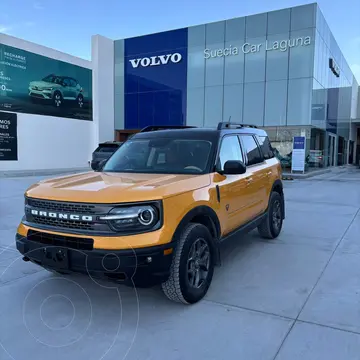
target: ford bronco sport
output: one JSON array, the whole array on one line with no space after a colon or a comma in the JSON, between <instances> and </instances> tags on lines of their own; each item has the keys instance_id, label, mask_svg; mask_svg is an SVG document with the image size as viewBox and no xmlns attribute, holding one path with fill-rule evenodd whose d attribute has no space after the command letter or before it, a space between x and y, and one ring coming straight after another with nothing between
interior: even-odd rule
<instances>
[{"instance_id":1,"label":"ford bronco sport","mask_svg":"<svg viewBox=\"0 0 360 360\"><path fill-rule=\"evenodd\" d=\"M65 274L75 272L113 279L142 286L161 284L164 293L172 300L188 304L195 303L204 297L211 283L215 265L220 264L220 243L232 235L257 229L263 238L274 239L279 235L285 215L284 199L280 164L274 155L266 131L242 124L221 123L214 129L185 127L177 128L147 127L127 141L94 172L79 174L41 181L28 189L25 194L25 214L17 230L16 244L25 261L31 261L49 270Z\"/></svg>"}]
</instances>

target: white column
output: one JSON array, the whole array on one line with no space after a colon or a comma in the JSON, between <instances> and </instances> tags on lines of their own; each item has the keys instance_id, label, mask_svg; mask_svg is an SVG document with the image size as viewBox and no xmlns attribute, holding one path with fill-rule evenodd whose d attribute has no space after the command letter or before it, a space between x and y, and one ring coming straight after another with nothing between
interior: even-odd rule
<instances>
[{"instance_id":1,"label":"white column","mask_svg":"<svg viewBox=\"0 0 360 360\"><path fill-rule=\"evenodd\" d=\"M94 143L94 150L100 141L101 142L114 140L114 57L114 41L99 35L94 35L92 38L92 58L93 74L92 78L93 86L93 109L94 135L93 139Z\"/></svg>"}]
</instances>

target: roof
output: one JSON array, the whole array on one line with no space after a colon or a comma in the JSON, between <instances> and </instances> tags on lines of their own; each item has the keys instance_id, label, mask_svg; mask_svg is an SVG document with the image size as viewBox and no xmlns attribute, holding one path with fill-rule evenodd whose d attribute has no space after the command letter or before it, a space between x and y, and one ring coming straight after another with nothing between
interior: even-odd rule
<instances>
[{"instance_id":1,"label":"roof","mask_svg":"<svg viewBox=\"0 0 360 360\"><path fill-rule=\"evenodd\" d=\"M106 141L104 142L99 143L99 145L111 144L120 145L124 142L112 141Z\"/></svg>"}]
</instances>

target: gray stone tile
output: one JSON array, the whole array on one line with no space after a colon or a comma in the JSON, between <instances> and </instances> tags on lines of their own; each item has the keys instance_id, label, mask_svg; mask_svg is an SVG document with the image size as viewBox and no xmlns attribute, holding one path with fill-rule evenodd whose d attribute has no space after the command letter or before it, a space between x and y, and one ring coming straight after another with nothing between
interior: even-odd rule
<instances>
[{"instance_id":1,"label":"gray stone tile","mask_svg":"<svg viewBox=\"0 0 360 360\"><path fill-rule=\"evenodd\" d=\"M287 214L294 212L292 211L299 212L304 212L309 215L309 214L313 215L313 213L328 215L346 215L353 216L357 213L359 206L343 205L336 205L325 203L320 203L312 202L310 207L309 204L309 200L305 198L301 201L294 201L290 200L286 201L286 208Z\"/></svg>"},{"instance_id":2,"label":"gray stone tile","mask_svg":"<svg viewBox=\"0 0 360 360\"><path fill-rule=\"evenodd\" d=\"M16 233L16 228L15 230L13 229L1 230L0 228L0 248L15 249L16 249L15 237ZM1 256L0 254L0 258L1 260ZM0 251L1 253L1 249Z\"/></svg>"},{"instance_id":3,"label":"gray stone tile","mask_svg":"<svg viewBox=\"0 0 360 360\"><path fill-rule=\"evenodd\" d=\"M31 275L37 272L44 272L45 270L41 267L30 262L24 262L22 259L22 255L16 251L0 249L0 286L17 279Z\"/></svg>"},{"instance_id":4,"label":"gray stone tile","mask_svg":"<svg viewBox=\"0 0 360 360\"><path fill-rule=\"evenodd\" d=\"M268 243L256 243L243 240L243 244L227 244L231 250L222 258L222 266L216 269L212 285L207 296L208 300L225 303L294 318L298 315L308 295L318 279L332 252L297 246L286 246Z\"/></svg>"},{"instance_id":5,"label":"gray stone tile","mask_svg":"<svg viewBox=\"0 0 360 360\"><path fill-rule=\"evenodd\" d=\"M127 359L212 359L237 358L265 360L272 360L292 324L290 320L239 309L202 302L188 308L168 301L156 289L142 290L136 293L133 289L124 287L106 289L86 279L76 277L67 279L41 274L37 274L0 288L0 302L12 305L6 311L4 305L0 309L0 321L11 318L6 327L0 327L0 338L3 346L14 359L23 359L29 354L41 354L39 358L64 359L99 359L108 352L108 357L122 359L128 353ZM17 340L21 337L21 347ZM4 360L9 358L2 356Z\"/></svg>"},{"instance_id":6,"label":"gray stone tile","mask_svg":"<svg viewBox=\"0 0 360 360\"><path fill-rule=\"evenodd\" d=\"M360 333L360 314L359 310L360 298L360 254L351 254L337 253L332 259L299 317L300 320L304 320Z\"/></svg>"},{"instance_id":7,"label":"gray stone tile","mask_svg":"<svg viewBox=\"0 0 360 360\"><path fill-rule=\"evenodd\" d=\"M302 236L325 238L339 240L343 237L353 218L353 215L349 215L331 214L323 212L308 212L292 210L292 211L287 212L282 231L281 237Z\"/></svg>"},{"instance_id":8,"label":"gray stone tile","mask_svg":"<svg viewBox=\"0 0 360 360\"><path fill-rule=\"evenodd\" d=\"M346 360L360 360L360 335L315 325L297 322L287 338L276 359L277 360Z\"/></svg>"},{"instance_id":9,"label":"gray stone tile","mask_svg":"<svg viewBox=\"0 0 360 360\"><path fill-rule=\"evenodd\" d=\"M360 217L357 216L349 228L339 246L338 250L342 252L355 253L356 253L360 254Z\"/></svg>"}]
</instances>

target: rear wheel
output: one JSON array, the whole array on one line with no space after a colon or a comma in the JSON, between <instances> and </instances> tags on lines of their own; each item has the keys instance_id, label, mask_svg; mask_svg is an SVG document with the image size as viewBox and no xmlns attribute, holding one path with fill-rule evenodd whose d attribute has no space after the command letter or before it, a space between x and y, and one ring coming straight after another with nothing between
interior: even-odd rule
<instances>
[{"instance_id":1,"label":"rear wheel","mask_svg":"<svg viewBox=\"0 0 360 360\"><path fill-rule=\"evenodd\" d=\"M195 223L190 223L181 234L173 259L168 280L162 284L162 289L165 295L171 300L185 304L192 304L201 300L206 294L210 286L212 280L214 269L214 253L212 245L212 237L209 231L204 225Z\"/></svg>"},{"instance_id":2,"label":"rear wheel","mask_svg":"<svg viewBox=\"0 0 360 360\"><path fill-rule=\"evenodd\" d=\"M259 234L264 238L271 239L275 239L280 234L282 227L284 215L283 200L281 195L277 192L272 192L269 202L268 211L262 223L259 225L258 230Z\"/></svg>"}]
</instances>

